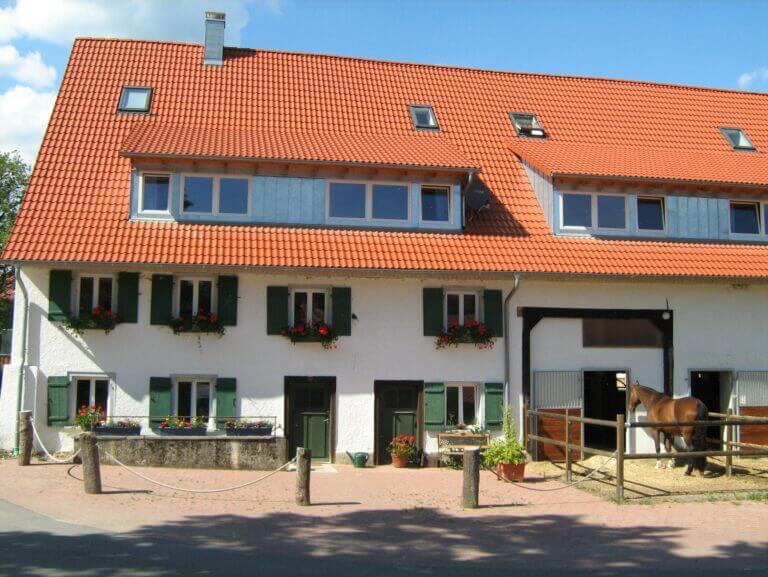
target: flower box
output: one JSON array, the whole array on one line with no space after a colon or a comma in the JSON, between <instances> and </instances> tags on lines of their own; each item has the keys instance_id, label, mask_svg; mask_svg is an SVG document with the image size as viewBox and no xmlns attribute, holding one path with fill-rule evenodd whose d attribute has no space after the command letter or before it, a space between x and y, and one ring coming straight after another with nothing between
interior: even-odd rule
<instances>
[{"instance_id":1,"label":"flower box","mask_svg":"<svg viewBox=\"0 0 768 577\"><path fill-rule=\"evenodd\" d=\"M212 334L220 337L225 335L226 329L213 312L208 313L202 310L193 317L188 317L180 316L170 320L169 325L176 335L189 333L194 334Z\"/></svg>"},{"instance_id":2,"label":"flower box","mask_svg":"<svg viewBox=\"0 0 768 577\"><path fill-rule=\"evenodd\" d=\"M158 428L157 430L161 435L176 436L205 436L207 431L207 427L189 427L185 428L169 427L164 428Z\"/></svg>"},{"instance_id":3,"label":"flower box","mask_svg":"<svg viewBox=\"0 0 768 577\"><path fill-rule=\"evenodd\" d=\"M272 427L271 426L267 427L262 427L240 428L225 428L225 434L228 436L272 436Z\"/></svg>"},{"instance_id":4,"label":"flower box","mask_svg":"<svg viewBox=\"0 0 768 577\"><path fill-rule=\"evenodd\" d=\"M102 330L108 335L117 325L120 321L118 317L110 310L99 306L94 308L90 313L82 311L79 316L66 318L64 322L64 327L72 333L82 336L85 330Z\"/></svg>"},{"instance_id":5,"label":"flower box","mask_svg":"<svg viewBox=\"0 0 768 577\"><path fill-rule=\"evenodd\" d=\"M480 349L493 348L495 336L484 324L476 321L472 321L461 325L454 325L449 327L447 331L440 334L436 340L436 348L441 349L462 344L474 344L476 348Z\"/></svg>"},{"instance_id":6,"label":"flower box","mask_svg":"<svg viewBox=\"0 0 768 577\"><path fill-rule=\"evenodd\" d=\"M141 426L112 426L107 425L96 427L94 431L97 435L114 436L138 436L141 430Z\"/></svg>"},{"instance_id":7,"label":"flower box","mask_svg":"<svg viewBox=\"0 0 768 577\"><path fill-rule=\"evenodd\" d=\"M319 342L325 350L330 350L336 348L336 344L338 337L331 326L324 323L316 325L298 324L286 328L281 331L281 335L286 337L293 343L312 343Z\"/></svg>"}]
</instances>

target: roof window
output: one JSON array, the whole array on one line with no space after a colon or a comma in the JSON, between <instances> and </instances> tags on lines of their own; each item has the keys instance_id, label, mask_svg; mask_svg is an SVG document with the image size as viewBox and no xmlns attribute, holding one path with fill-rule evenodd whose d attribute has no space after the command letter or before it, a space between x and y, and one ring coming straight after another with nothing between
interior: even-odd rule
<instances>
[{"instance_id":1,"label":"roof window","mask_svg":"<svg viewBox=\"0 0 768 577\"><path fill-rule=\"evenodd\" d=\"M547 135L540 122L535 114L513 112L509 115L518 136L522 136L538 138L547 138Z\"/></svg>"},{"instance_id":2,"label":"roof window","mask_svg":"<svg viewBox=\"0 0 768 577\"><path fill-rule=\"evenodd\" d=\"M415 128L421 130L439 130L439 126L432 106L428 105L409 105L409 111Z\"/></svg>"},{"instance_id":3,"label":"roof window","mask_svg":"<svg viewBox=\"0 0 768 577\"><path fill-rule=\"evenodd\" d=\"M721 127L720 129L722 133L735 150L755 150L755 148L742 129L736 128Z\"/></svg>"},{"instance_id":4,"label":"roof window","mask_svg":"<svg viewBox=\"0 0 768 577\"><path fill-rule=\"evenodd\" d=\"M148 87L123 86L121 93L118 108L119 112L128 112L147 113L150 109L152 94L152 88Z\"/></svg>"}]
</instances>

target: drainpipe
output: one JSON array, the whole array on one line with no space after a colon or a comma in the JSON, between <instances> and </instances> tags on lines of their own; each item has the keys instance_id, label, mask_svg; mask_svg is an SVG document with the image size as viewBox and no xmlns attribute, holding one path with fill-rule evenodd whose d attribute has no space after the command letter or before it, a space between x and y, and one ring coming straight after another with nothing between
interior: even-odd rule
<instances>
[{"instance_id":1,"label":"drainpipe","mask_svg":"<svg viewBox=\"0 0 768 577\"><path fill-rule=\"evenodd\" d=\"M25 392L24 379L26 367L27 339L27 323L29 308L27 291L21 273L21 266L17 265L14 272L15 280L23 296L24 308L21 331L21 346L20 365L17 386L17 406L15 416L16 427L15 428L14 447L13 452L14 456L18 456L19 452L19 414L22 409Z\"/></svg>"},{"instance_id":2,"label":"drainpipe","mask_svg":"<svg viewBox=\"0 0 768 577\"><path fill-rule=\"evenodd\" d=\"M504 300L504 306L503 304L504 314L503 322L504 330L504 376L506 404L509 405L511 401L510 366L510 333L509 312L509 304L513 296L519 288L520 282L520 277L519 273L515 273L514 278L514 285Z\"/></svg>"}]
</instances>

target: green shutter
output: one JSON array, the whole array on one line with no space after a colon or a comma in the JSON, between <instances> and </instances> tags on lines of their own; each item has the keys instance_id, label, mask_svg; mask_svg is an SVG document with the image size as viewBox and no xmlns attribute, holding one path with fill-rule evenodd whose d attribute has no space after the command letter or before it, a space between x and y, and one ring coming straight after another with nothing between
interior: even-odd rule
<instances>
[{"instance_id":1,"label":"green shutter","mask_svg":"<svg viewBox=\"0 0 768 577\"><path fill-rule=\"evenodd\" d=\"M342 336L351 336L351 288L347 287L333 287L332 292L332 324L335 334Z\"/></svg>"},{"instance_id":2,"label":"green shutter","mask_svg":"<svg viewBox=\"0 0 768 577\"><path fill-rule=\"evenodd\" d=\"M118 281L117 314L119 321L125 323L138 323L139 278L139 273L131 272L120 272L118 275Z\"/></svg>"},{"instance_id":3,"label":"green shutter","mask_svg":"<svg viewBox=\"0 0 768 577\"><path fill-rule=\"evenodd\" d=\"M423 330L424 336L437 336L444 331L443 314L443 308L444 292L442 288L423 288Z\"/></svg>"},{"instance_id":4,"label":"green shutter","mask_svg":"<svg viewBox=\"0 0 768 577\"><path fill-rule=\"evenodd\" d=\"M444 426L445 404L445 388L443 383L424 383L424 424L426 430L442 430Z\"/></svg>"},{"instance_id":5,"label":"green shutter","mask_svg":"<svg viewBox=\"0 0 768 577\"><path fill-rule=\"evenodd\" d=\"M173 276L167 275L154 274L152 278L151 311L151 316L150 323L153 325L167 325L170 321L172 317Z\"/></svg>"},{"instance_id":6,"label":"green shutter","mask_svg":"<svg viewBox=\"0 0 768 577\"><path fill-rule=\"evenodd\" d=\"M69 424L69 378L66 376L50 376L47 380L48 395L47 404L47 421L48 425L64 425Z\"/></svg>"},{"instance_id":7,"label":"green shutter","mask_svg":"<svg viewBox=\"0 0 768 577\"><path fill-rule=\"evenodd\" d=\"M288 301L289 291L288 287L269 286L267 289L267 335L278 335L288 326Z\"/></svg>"},{"instance_id":8,"label":"green shutter","mask_svg":"<svg viewBox=\"0 0 768 577\"><path fill-rule=\"evenodd\" d=\"M217 423L222 424L228 419L236 417L236 378L219 378L216 382L216 411Z\"/></svg>"},{"instance_id":9,"label":"green shutter","mask_svg":"<svg viewBox=\"0 0 768 577\"><path fill-rule=\"evenodd\" d=\"M503 337L504 333L503 305L502 298L502 292L499 290L485 290L483 295L484 307L484 324L496 337Z\"/></svg>"},{"instance_id":10,"label":"green shutter","mask_svg":"<svg viewBox=\"0 0 768 577\"><path fill-rule=\"evenodd\" d=\"M501 429L503 420L503 399L504 387L503 383L486 383L484 392L485 400L485 425L487 429Z\"/></svg>"},{"instance_id":11,"label":"green shutter","mask_svg":"<svg viewBox=\"0 0 768 577\"><path fill-rule=\"evenodd\" d=\"M68 270L51 270L49 280L49 300L48 319L54 321L64 321L70 316L71 308L71 300L72 272Z\"/></svg>"},{"instance_id":12,"label":"green shutter","mask_svg":"<svg viewBox=\"0 0 768 577\"><path fill-rule=\"evenodd\" d=\"M165 418L173 413L172 406L172 385L170 377L150 377L149 393L150 399L149 415L150 417L150 427L157 427Z\"/></svg>"},{"instance_id":13,"label":"green shutter","mask_svg":"<svg viewBox=\"0 0 768 577\"><path fill-rule=\"evenodd\" d=\"M237 322L238 290L238 276L220 276L218 279L218 317L223 326L235 326Z\"/></svg>"}]
</instances>

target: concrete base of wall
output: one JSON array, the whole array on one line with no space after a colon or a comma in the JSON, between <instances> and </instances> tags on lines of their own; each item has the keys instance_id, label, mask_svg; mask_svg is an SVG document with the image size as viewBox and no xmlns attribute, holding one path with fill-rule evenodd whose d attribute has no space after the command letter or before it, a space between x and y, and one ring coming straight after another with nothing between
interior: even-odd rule
<instances>
[{"instance_id":1,"label":"concrete base of wall","mask_svg":"<svg viewBox=\"0 0 768 577\"><path fill-rule=\"evenodd\" d=\"M99 447L112 455L126 465L135 466L218 469L275 470L287 461L287 443L285 437L180 437L138 436L130 437L98 436ZM109 458L102 456L102 463L108 464ZM79 449L76 439L75 450Z\"/></svg>"}]
</instances>

